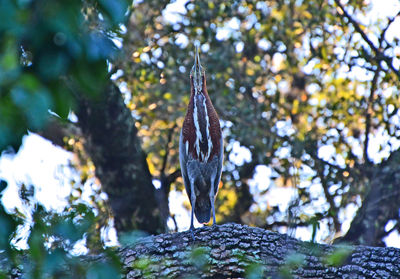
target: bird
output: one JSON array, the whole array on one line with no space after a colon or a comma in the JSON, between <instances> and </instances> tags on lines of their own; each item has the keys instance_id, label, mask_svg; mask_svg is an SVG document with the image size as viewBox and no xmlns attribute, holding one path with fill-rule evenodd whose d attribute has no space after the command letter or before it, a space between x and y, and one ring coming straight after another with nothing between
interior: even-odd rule
<instances>
[{"instance_id":1,"label":"bird","mask_svg":"<svg viewBox=\"0 0 400 279\"><path fill-rule=\"evenodd\" d=\"M190 98L180 135L179 144L179 156L182 175L186 191L188 195L191 205L191 221L189 230L193 233L194 225L193 226L194 214L199 222L204 224L209 222L211 217L211 211L213 216L213 227L216 223L215 216L215 199L218 192L219 185L221 178L223 159L223 138L218 115L214 108L207 91L205 71L200 62L199 45L195 43L194 64L190 72Z\"/></svg>"}]
</instances>

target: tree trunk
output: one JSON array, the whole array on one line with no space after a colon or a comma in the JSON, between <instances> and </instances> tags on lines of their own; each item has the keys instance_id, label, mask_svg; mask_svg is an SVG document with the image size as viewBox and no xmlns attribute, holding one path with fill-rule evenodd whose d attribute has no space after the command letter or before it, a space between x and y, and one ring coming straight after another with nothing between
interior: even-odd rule
<instances>
[{"instance_id":1,"label":"tree trunk","mask_svg":"<svg viewBox=\"0 0 400 279\"><path fill-rule=\"evenodd\" d=\"M382 239L390 232L385 230L385 226L389 220L393 220L397 221L397 227L400 220L399 213L400 187L400 151L395 151L389 158L378 165L370 167L370 178L367 186L368 190L367 194L363 201L361 206L352 222L349 230L344 237L337 240L349 242L356 244L376 246L383 246L385 245Z\"/></svg>"},{"instance_id":2,"label":"tree trunk","mask_svg":"<svg viewBox=\"0 0 400 279\"><path fill-rule=\"evenodd\" d=\"M137 130L130 111L125 105L120 92L117 86L110 84L106 93L100 96L98 100L91 100L83 99L79 100L79 107L77 113L79 120L78 124L81 128L86 141L85 148L94 163L96 176L100 179L103 189L107 194L114 216L115 226L118 232L139 229L153 234L162 232L164 228L155 196L155 189L152 183L152 178L147 165L146 158L137 135Z\"/></svg>"},{"instance_id":3,"label":"tree trunk","mask_svg":"<svg viewBox=\"0 0 400 279\"><path fill-rule=\"evenodd\" d=\"M194 240L189 232L184 232L152 236L141 239L135 244L121 250L120 254L126 271L124 278L130 279L135 278L400 278L400 250L395 248L388 248L357 246L333 246L300 241L281 234L264 230L260 228L251 227L235 224L227 224L201 228L194 230Z\"/></svg>"}]
</instances>

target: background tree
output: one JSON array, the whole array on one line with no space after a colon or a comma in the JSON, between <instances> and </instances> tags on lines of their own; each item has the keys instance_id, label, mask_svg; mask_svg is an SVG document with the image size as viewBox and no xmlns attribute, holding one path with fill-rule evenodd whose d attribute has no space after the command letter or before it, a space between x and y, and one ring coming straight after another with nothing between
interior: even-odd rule
<instances>
[{"instance_id":1,"label":"background tree","mask_svg":"<svg viewBox=\"0 0 400 279\"><path fill-rule=\"evenodd\" d=\"M139 229L152 233L164 231L169 217L168 196L171 190L184 191L179 174L177 148L179 130L189 96L188 74L193 62L193 41L198 40L203 48L202 60L207 68L208 90L221 119L225 137L226 158L223 177L217 204L217 223L235 222L284 231L306 226L311 230L313 240L320 227L326 226L324 240L328 242L341 235L343 240L372 245L384 245L383 238L399 228L398 184L399 138L399 39L393 29L398 17L363 25L359 18L369 12L370 6L363 1L348 1L345 7L338 1L275 1L187 2L181 14L166 13L167 2L153 0L133 3L126 25L121 25L126 15L127 5L124 1L72 2L67 8L57 1L50 5L38 1L16 3L6 0L1 11L7 20L0 25L2 55L0 61L2 73L0 115L1 147L13 146L17 148L26 129L37 132L79 154L83 165L92 164L105 192L119 233ZM272 182L262 190L251 186L250 180L258 169L267 170ZM269 198L271 193L282 188L293 197L287 207L281 207ZM343 218L351 204L359 209L346 235ZM235 160L238 146L250 154L249 160ZM113 41L123 38L122 54L118 55ZM77 116L76 124L66 120L70 110ZM109 215L97 214L105 219L97 227L97 236ZM56 119L49 117L48 108L61 117ZM161 185L157 190L153 185L154 179ZM98 206L104 214L107 209Z\"/></svg>"},{"instance_id":2,"label":"background tree","mask_svg":"<svg viewBox=\"0 0 400 279\"><path fill-rule=\"evenodd\" d=\"M202 43L204 65L208 68L208 85L211 97L221 118L225 136L227 158L223 178L224 183L218 198L218 222L233 221L268 228L278 229L308 225L315 232L321 224L329 228L324 236L326 242L346 233L341 216L351 204L360 208L344 240L373 245L384 245L382 239L397 228L398 220L397 191L396 165L399 133L398 110L398 59L395 55L399 45L398 35L388 33L398 16L364 26L356 17L368 13L371 8L362 1L349 1L344 8L339 1L272 1L268 2L248 1L186 3L184 13L171 20L164 16L157 1L139 3L133 11L124 43L125 59L116 64L123 71L117 81L124 89L124 97L134 114L153 177L160 178L162 191L168 193L177 170L177 151L178 131L184 115L183 111L188 99L188 85L187 78L192 62L193 41L198 40ZM249 180L259 165L269 166L273 182L260 192L249 188ZM286 210L278 207L274 201L262 199L277 187L291 187L294 198ZM237 143L251 153L251 159L239 165L233 160ZM182 184L179 180L171 186L178 191L182 191ZM395 224L389 230L385 229L386 224Z\"/></svg>"}]
</instances>

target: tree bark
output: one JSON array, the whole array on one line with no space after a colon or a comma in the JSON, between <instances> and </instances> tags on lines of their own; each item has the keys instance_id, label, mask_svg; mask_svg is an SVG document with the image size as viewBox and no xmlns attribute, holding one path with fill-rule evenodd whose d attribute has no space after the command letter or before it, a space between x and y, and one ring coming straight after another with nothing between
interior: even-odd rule
<instances>
[{"instance_id":1,"label":"tree bark","mask_svg":"<svg viewBox=\"0 0 400 279\"><path fill-rule=\"evenodd\" d=\"M121 250L120 254L126 273L124 277L129 279L136 278L400 278L400 250L395 248L389 248L358 246L333 246L299 241L286 235L257 228L234 224L199 228L194 231L194 240L189 232L184 232L151 236L141 239L136 243Z\"/></svg>"},{"instance_id":2,"label":"tree bark","mask_svg":"<svg viewBox=\"0 0 400 279\"><path fill-rule=\"evenodd\" d=\"M389 220L393 220L397 221L397 227L400 220L399 211L400 189L400 151L394 151L388 159L377 165L369 167L369 180L367 186L368 191L363 201L352 222L349 230L344 237L338 240L364 245L381 246L385 245L382 239L386 236L389 232L384 229Z\"/></svg>"},{"instance_id":3,"label":"tree bark","mask_svg":"<svg viewBox=\"0 0 400 279\"><path fill-rule=\"evenodd\" d=\"M124 103L120 90L114 84L110 84L104 93L96 100L80 99L77 114L79 120L78 124L81 128L86 141L85 148L94 163L96 176L100 179L103 189L107 194L114 216L114 223L118 232L127 231L138 229L154 234L162 232L164 229L155 195L155 189L152 183L152 177L149 171L145 155L141 147L134 121L129 110Z\"/></svg>"}]
</instances>

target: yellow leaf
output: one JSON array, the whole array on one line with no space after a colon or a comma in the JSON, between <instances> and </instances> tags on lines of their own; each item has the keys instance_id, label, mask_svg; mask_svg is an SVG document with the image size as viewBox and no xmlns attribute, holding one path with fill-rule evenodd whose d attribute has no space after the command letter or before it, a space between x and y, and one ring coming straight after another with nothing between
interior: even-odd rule
<instances>
[{"instance_id":1,"label":"yellow leaf","mask_svg":"<svg viewBox=\"0 0 400 279\"><path fill-rule=\"evenodd\" d=\"M296 99L293 101L292 112L291 110L292 114L296 114L298 113L299 105L299 101L300 100Z\"/></svg>"},{"instance_id":2,"label":"yellow leaf","mask_svg":"<svg viewBox=\"0 0 400 279\"><path fill-rule=\"evenodd\" d=\"M149 155L146 159L149 169L150 173L153 174L154 174L155 170L155 168L152 162L149 157L150 157Z\"/></svg>"},{"instance_id":3,"label":"yellow leaf","mask_svg":"<svg viewBox=\"0 0 400 279\"><path fill-rule=\"evenodd\" d=\"M312 14L308 11L304 11L303 14L304 17L308 19L311 19L312 18Z\"/></svg>"},{"instance_id":4,"label":"yellow leaf","mask_svg":"<svg viewBox=\"0 0 400 279\"><path fill-rule=\"evenodd\" d=\"M252 76L255 74L254 70L250 69L247 69L246 72L247 75Z\"/></svg>"},{"instance_id":5,"label":"yellow leaf","mask_svg":"<svg viewBox=\"0 0 400 279\"><path fill-rule=\"evenodd\" d=\"M168 100L172 99L172 94L169 92L167 92L163 95L164 99Z\"/></svg>"}]
</instances>

